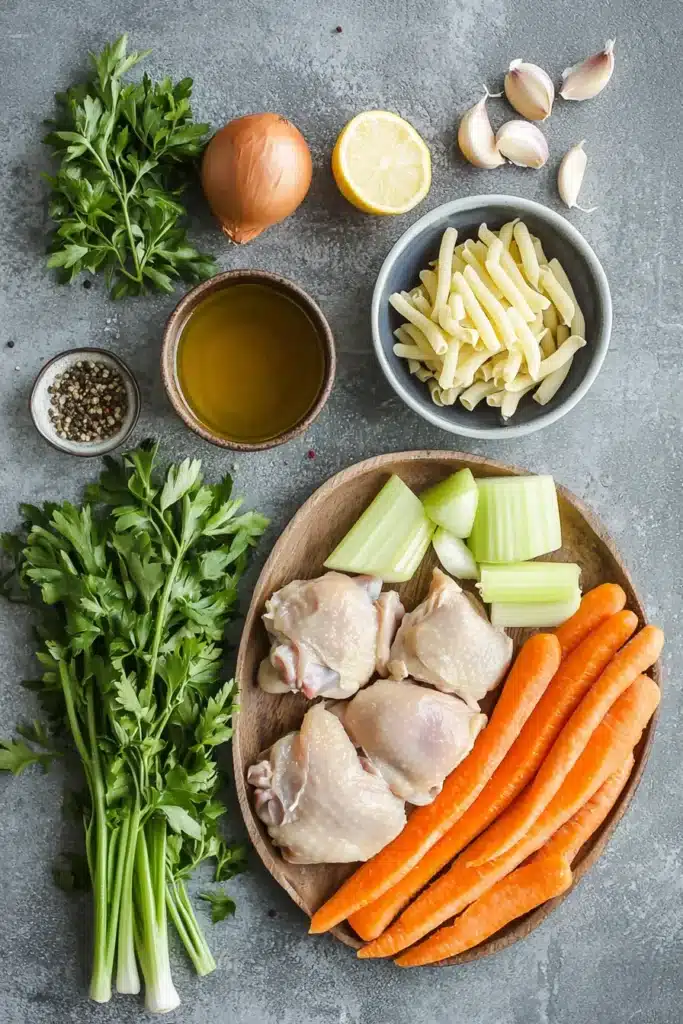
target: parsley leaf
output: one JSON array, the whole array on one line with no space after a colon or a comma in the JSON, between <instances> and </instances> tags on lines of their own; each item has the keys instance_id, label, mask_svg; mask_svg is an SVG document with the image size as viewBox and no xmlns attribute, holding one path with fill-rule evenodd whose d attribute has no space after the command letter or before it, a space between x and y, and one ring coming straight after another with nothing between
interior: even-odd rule
<instances>
[{"instance_id":1,"label":"parsley leaf","mask_svg":"<svg viewBox=\"0 0 683 1024\"><path fill-rule=\"evenodd\" d=\"M57 95L58 113L45 140L60 163L54 175L47 178L51 188L49 213L56 226L49 246L48 267L56 270L62 282L71 282L80 272L104 273L112 298L144 294L150 289L171 293L179 278L193 283L211 276L216 270L213 258L196 250L188 241L182 222L186 211L179 201L207 141L210 125L193 123L191 106L192 80L187 77L175 85L167 78L155 83L145 74L141 82L124 84L123 76L150 52L128 53L125 34L97 55L91 54L92 72L89 80Z\"/></svg>"},{"instance_id":2,"label":"parsley leaf","mask_svg":"<svg viewBox=\"0 0 683 1024\"><path fill-rule=\"evenodd\" d=\"M235 914L236 910L236 906L234 900L222 889L214 891L207 891L199 893L199 898L211 904L211 918L213 925Z\"/></svg>"}]
</instances>

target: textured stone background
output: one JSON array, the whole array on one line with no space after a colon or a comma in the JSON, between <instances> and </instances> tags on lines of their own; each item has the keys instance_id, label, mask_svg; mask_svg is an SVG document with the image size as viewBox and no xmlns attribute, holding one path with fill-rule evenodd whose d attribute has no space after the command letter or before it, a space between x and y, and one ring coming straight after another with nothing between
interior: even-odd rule
<instances>
[{"instance_id":1,"label":"textured stone background","mask_svg":"<svg viewBox=\"0 0 683 1024\"><path fill-rule=\"evenodd\" d=\"M43 360L67 347L95 343L121 353L138 375L145 401L137 436L160 435L170 456L201 455L212 475L237 462L238 487L274 520L264 551L302 501L330 474L364 457L391 450L452 446L515 462L537 472L550 472L597 509L616 539L653 616L668 630L666 694L655 749L635 802L598 866L545 925L527 940L497 957L459 969L400 972L389 964L361 963L331 938L308 939L304 919L258 864L231 885L238 901L238 917L210 933L220 969L200 983L176 950L174 969L184 1004L174 1019L201 1024L451 1024L675 1024L683 1012L683 887L681 857L679 638L681 599L681 345L683 338L681 107L680 99L681 5L675 0L578 0L455 0L362 2L166 0L4 0L0 15L0 528L15 525L17 501L76 496L96 466L55 453L34 433L25 406L31 383ZM242 250L228 247L200 207L194 233L203 246L219 254L221 267L258 267L291 275L318 299L332 324L341 360L338 381L327 409L307 436L273 453L231 458L199 442L173 417L162 392L157 367L161 331L172 297L110 303L99 283L91 290L59 288L44 268L46 153L40 143L42 119L51 111L52 93L83 72L85 54L126 29L134 47L155 49L145 66L154 75L195 76L195 114L217 125L245 112L271 108L294 119L313 147L316 171L312 192L299 214ZM571 143L586 137L590 160L583 198L600 206L591 217L570 213L602 259L613 289L616 325L604 370L587 398L561 423L522 441L481 445L440 433L409 413L383 381L371 351L367 314L373 279L388 248L413 218L374 220L354 212L337 194L327 166L335 136L350 116L370 106L393 109L409 118L429 143L434 157L434 185L420 212L460 195L491 191L519 193L559 208L554 186L557 159ZM103 1009L85 1002L88 902L70 901L51 885L50 862L57 851L76 842L59 812L63 778L57 773L0 780L0 1024L128 1023L139 1015L135 1000L119 998ZM510 58L535 59L554 74L617 35L617 69L609 89L594 103L558 106L547 127L553 156L545 170L476 172L455 157L457 115L478 96L482 81L495 88ZM17 682L33 672L28 622L14 609L3 608L0 637L0 734L33 708ZM496 124L510 116L501 100L490 109Z\"/></svg>"}]
</instances>

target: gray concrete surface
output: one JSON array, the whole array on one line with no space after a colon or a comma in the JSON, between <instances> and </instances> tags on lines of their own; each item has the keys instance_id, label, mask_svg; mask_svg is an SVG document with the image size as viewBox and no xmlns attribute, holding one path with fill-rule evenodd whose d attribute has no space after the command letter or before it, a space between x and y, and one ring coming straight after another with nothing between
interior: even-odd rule
<instances>
[{"instance_id":1,"label":"gray concrete surface","mask_svg":"<svg viewBox=\"0 0 683 1024\"><path fill-rule=\"evenodd\" d=\"M174 969L184 1004L174 1019L201 1024L568 1024L674 1024L683 1018L683 883L680 844L683 816L680 781L681 545L681 349L683 334L681 107L680 99L681 5L674 0L580 1L456 0L315 3L104 0L4 0L0 19L0 528L14 527L18 501L74 497L97 467L52 451L33 431L25 406L30 385L43 360L67 347L93 343L123 354L138 375L145 400L137 437L160 435L169 456L200 455L213 475L235 462L239 489L274 521L262 554L298 506L330 474L368 455L418 447L460 447L554 475L598 510L621 548L652 614L668 631L666 690L657 742L638 797L598 866L557 912L531 938L494 958L458 969L400 972L388 964L363 963L331 938L307 938L305 920L255 861L251 872L232 883L238 916L210 933L220 967L212 977L199 982L174 947ZM157 369L161 327L175 300L161 297L111 304L101 286L60 288L44 269L46 152L41 145L41 120L51 111L52 93L82 72L85 54L125 30L135 47L155 50L146 67L154 75L195 76L195 113L217 125L244 112L272 108L294 119L313 146L316 171L310 197L296 216L243 249L228 246L201 211L194 228L201 245L219 254L221 267L257 267L287 274L311 291L326 311L336 336L341 365L330 405L306 437L271 453L233 458L200 443L167 408ZM434 157L434 185L420 212L459 195L490 191L516 192L559 208L553 180L559 155L583 137L591 158L583 198L600 206L592 216L570 214L601 257L613 288L616 324L606 365L588 397L562 422L521 442L478 445L440 433L405 409L383 381L371 351L367 312L373 280L386 251L414 217L373 220L353 211L336 192L327 166L334 138L349 116L370 107L387 107L408 117L428 141ZM59 773L0 779L0 1024L54 1024L134 1021L141 1007L128 997L98 1009L86 1001L88 901L71 901L51 885L53 855L78 841L59 813L64 778ZM495 88L510 58L535 59L554 74L617 35L617 69L609 89L594 103L559 106L547 126L553 156L545 170L478 172L463 165L453 150L458 114L478 96L482 81ZM33 671L28 623L17 610L0 609L0 734L34 709L18 682ZM496 124L510 115L501 100L491 106Z\"/></svg>"}]
</instances>

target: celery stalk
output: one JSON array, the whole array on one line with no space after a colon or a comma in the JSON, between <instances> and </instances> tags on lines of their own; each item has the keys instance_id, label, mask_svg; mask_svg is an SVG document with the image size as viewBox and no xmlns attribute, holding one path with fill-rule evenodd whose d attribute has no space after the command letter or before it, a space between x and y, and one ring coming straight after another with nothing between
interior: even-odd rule
<instances>
[{"instance_id":1,"label":"celery stalk","mask_svg":"<svg viewBox=\"0 0 683 1024\"><path fill-rule=\"evenodd\" d=\"M562 543L558 501L554 482L551 476L484 477L478 480L479 499L473 527L468 544L476 561L480 563L509 563L529 560L558 549Z\"/></svg>"},{"instance_id":2,"label":"celery stalk","mask_svg":"<svg viewBox=\"0 0 683 1024\"><path fill-rule=\"evenodd\" d=\"M465 468L423 492L420 497L428 517L435 523L457 538L466 538L470 535L474 522L478 501L478 491L477 484L470 469Z\"/></svg>"},{"instance_id":3,"label":"celery stalk","mask_svg":"<svg viewBox=\"0 0 683 1024\"><path fill-rule=\"evenodd\" d=\"M497 564L481 566L481 582L477 585L483 601L487 603L501 602L516 603L542 603L561 602L570 600L578 588L580 568L576 563L547 562L523 562L504 565Z\"/></svg>"},{"instance_id":4,"label":"celery stalk","mask_svg":"<svg viewBox=\"0 0 683 1024\"><path fill-rule=\"evenodd\" d=\"M468 547L462 539L453 535L440 526L436 531L432 540L433 547L440 563L447 573L459 579L479 579L479 569Z\"/></svg>"},{"instance_id":5,"label":"celery stalk","mask_svg":"<svg viewBox=\"0 0 683 1024\"><path fill-rule=\"evenodd\" d=\"M388 582L402 582L411 578L428 549L433 530L420 500L400 478L393 475L330 555L325 563L326 568L342 571L375 575Z\"/></svg>"},{"instance_id":6,"label":"celery stalk","mask_svg":"<svg viewBox=\"0 0 683 1024\"><path fill-rule=\"evenodd\" d=\"M581 598L578 586L571 598L562 602L539 603L527 603L495 602L490 605L490 620L492 625L502 628L525 627L544 628L555 627L561 624L578 610Z\"/></svg>"}]
</instances>

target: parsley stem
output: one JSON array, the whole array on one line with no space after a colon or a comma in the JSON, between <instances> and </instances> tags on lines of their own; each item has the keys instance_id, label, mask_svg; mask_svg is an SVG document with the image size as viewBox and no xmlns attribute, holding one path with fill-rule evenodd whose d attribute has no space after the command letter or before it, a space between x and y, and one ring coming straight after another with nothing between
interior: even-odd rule
<instances>
[{"instance_id":1,"label":"parsley stem","mask_svg":"<svg viewBox=\"0 0 683 1024\"><path fill-rule=\"evenodd\" d=\"M157 610L155 628L149 660L149 665L146 684L146 697L150 697L153 691L156 669L162 636L166 621L170 594L173 587L186 550L185 546L179 546L177 555L169 571L162 591Z\"/></svg>"},{"instance_id":2,"label":"parsley stem","mask_svg":"<svg viewBox=\"0 0 683 1024\"><path fill-rule=\"evenodd\" d=\"M154 819L147 828L139 829L136 850L135 890L138 900L138 953L145 978L145 1007L150 1012L168 1012L176 1008L180 1001L171 977L165 903L165 875L158 871L159 861L165 859L166 826L164 820ZM151 848L151 859L148 844Z\"/></svg>"},{"instance_id":3,"label":"parsley stem","mask_svg":"<svg viewBox=\"0 0 683 1024\"><path fill-rule=\"evenodd\" d=\"M194 914L184 883L181 879L174 880L169 874L166 886L166 903L172 920L198 975L204 976L216 969L216 963Z\"/></svg>"},{"instance_id":4,"label":"parsley stem","mask_svg":"<svg viewBox=\"0 0 683 1024\"><path fill-rule=\"evenodd\" d=\"M116 959L117 963L116 988L119 993L128 994L137 994L140 990L140 983L135 954L134 933L133 880L138 833L140 829L140 811L139 800L137 795L132 811L125 820L128 826L125 839L121 841L121 851L119 855L118 864L123 866L120 906L118 917L118 928L110 928L108 943L116 940ZM108 956L113 954L108 944Z\"/></svg>"}]
</instances>

